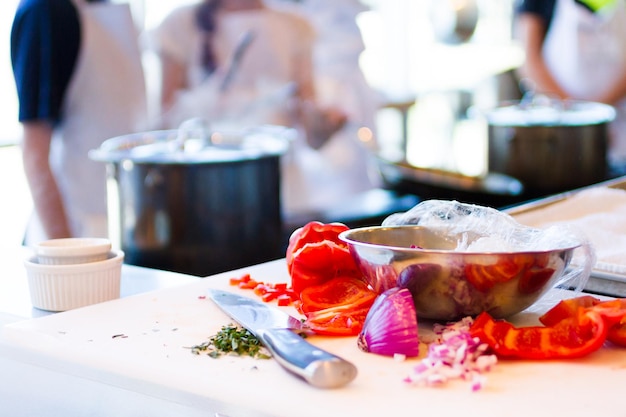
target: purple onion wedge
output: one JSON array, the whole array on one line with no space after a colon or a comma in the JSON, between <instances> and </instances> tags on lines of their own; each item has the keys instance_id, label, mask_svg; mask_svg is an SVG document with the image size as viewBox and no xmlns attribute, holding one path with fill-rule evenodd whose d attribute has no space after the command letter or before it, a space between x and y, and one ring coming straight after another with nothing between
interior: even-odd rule
<instances>
[{"instance_id":1,"label":"purple onion wedge","mask_svg":"<svg viewBox=\"0 0 626 417\"><path fill-rule=\"evenodd\" d=\"M368 313L362 330L357 341L358 347L363 351L386 356L403 355L407 357L414 357L419 355L419 346L417 318L412 296L408 289L396 287L388 290L378 296Z\"/></svg>"}]
</instances>

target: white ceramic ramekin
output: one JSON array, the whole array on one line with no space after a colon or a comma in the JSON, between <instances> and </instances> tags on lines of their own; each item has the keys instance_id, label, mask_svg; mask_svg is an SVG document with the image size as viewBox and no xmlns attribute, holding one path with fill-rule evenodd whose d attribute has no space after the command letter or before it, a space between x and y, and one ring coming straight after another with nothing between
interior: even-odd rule
<instances>
[{"instance_id":1,"label":"white ceramic ramekin","mask_svg":"<svg viewBox=\"0 0 626 417\"><path fill-rule=\"evenodd\" d=\"M111 243L109 239L103 238L64 238L62 239L54 239L43 241L34 246L34 250L39 264L59 265L78 264L102 261L107 259L108 254L111 250Z\"/></svg>"},{"instance_id":2,"label":"white ceramic ramekin","mask_svg":"<svg viewBox=\"0 0 626 417\"><path fill-rule=\"evenodd\" d=\"M38 263L37 255L25 261L32 305L39 309L56 312L68 310L114 299L119 298L120 294L121 268L123 263L124 255L122 251L110 251L106 259L102 261L68 265L50 265Z\"/></svg>"}]
</instances>

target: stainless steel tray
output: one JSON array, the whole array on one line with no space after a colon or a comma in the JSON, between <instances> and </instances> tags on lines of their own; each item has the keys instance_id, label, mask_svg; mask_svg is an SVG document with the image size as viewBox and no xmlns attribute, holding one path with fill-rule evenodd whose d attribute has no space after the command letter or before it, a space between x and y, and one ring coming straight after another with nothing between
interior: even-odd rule
<instances>
[{"instance_id":1,"label":"stainless steel tray","mask_svg":"<svg viewBox=\"0 0 626 417\"><path fill-rule=\"evenodd\" d=\"M503 210L514 217L521 214L543 209L551 205L568 199L580 192L592 188L597 188L606 187L626 190L626 176L624 176L581 188L557 194L547 197L521 204L517 206ZM585 290L589 292L620 297L626 297L626 274L608 272L603 270L593 269Z\"/></svg>"},{"instance_id":2,"label":"stainless steel tray","mask_svg":"<svg viewBox=\"0 0 626 417\"><path fill-rule=\"evenodd\" d=\"M557 194L525 203L503 210L513 216L523 213L544 208L551 204L553 204L565 200L586 189L595 188L607 187L626 190L626 176L621 177L609 180L592 185Z\"/></svg>"}]
</instances>

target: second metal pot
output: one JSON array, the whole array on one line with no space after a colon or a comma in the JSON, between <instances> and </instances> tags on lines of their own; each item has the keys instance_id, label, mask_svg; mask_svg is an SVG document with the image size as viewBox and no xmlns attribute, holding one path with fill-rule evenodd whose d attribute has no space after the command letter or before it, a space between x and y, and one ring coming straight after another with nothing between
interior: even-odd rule
<instances>
[{"instance_id":1,"label":"second metal pot","mask_svg":"<svg viewBox=\"0 0 626 417\"><path fill-rule=\"evenodd\" d=\"M552 104L548 106L528 105L521 103L501 107L488 114L488 168L490 172L500 172L511 176L521 181L527 189L547 191L561 191L589 185L606 179L608 170L607 165L608 131L609 123L615 118L615 111L611 106L589 102L561 102L556 107Z\"/></svg>"}]
</instances>

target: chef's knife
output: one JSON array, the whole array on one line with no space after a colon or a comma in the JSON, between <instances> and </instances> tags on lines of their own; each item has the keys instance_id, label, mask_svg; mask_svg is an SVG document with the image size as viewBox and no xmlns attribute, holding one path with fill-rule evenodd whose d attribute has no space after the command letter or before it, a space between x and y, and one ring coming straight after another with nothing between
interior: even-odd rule
<instances>
[{"instance_id":1,"label":"chef's knife","mask_svg":"<svg viewBox=\"0 0 626 417\"><path fill-rule=\"evenodd\" d=\"M280 365L292 373L301 377L313 386L321 388L336 388L346 385L356 377L357 371L353 364L341 358L312 345L301 336L293 331L302 328L302 322L279 309L253 299L222 290L209 289L209 297L226 313L256 336L272 354Z\"/></svg>"}]
</instances>

